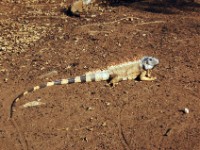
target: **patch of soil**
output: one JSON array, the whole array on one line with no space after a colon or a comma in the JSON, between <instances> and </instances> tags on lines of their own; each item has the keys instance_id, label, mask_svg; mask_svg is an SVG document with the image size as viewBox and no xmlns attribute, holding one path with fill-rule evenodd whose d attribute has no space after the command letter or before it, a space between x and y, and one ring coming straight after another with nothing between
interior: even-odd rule
<instances>
[{"instance_id":1,"label":"patch of soil","mask_svg":"<svg viewBox=\"0 0 200 150\"><path fill-rule=\"evenodd\" d=\"M200 123L200 82L199 78L200 60L200 1L190 4L178 7L172 5L164 7L163 12L158 5L141 1L129 3L122 2L117 5L99 5L99 11L92 11L83 18L66 16L62 11L64 7L69 6L70 2L37 0L31 1L20 0L16 1L2 0L0 8L0 105L0 141L1 149L7 150L20 149L33 149L37 150L48 149L56 150L73 149L135 149L139 150L146 149L172 149L176 150L189 149L196 150L200 149ZM97 82L49 87L22 97L16 105L12 119L9 118L10 105L16 96L29 88L44 82L81 75L87 72L129 60L133 57L140 57L144 55L151 55L159 58L160 63L152 73L159 78L152 82L145 82L125 81L121 82L114 88L106 86L106 82ZM38 100L46 104L35 107L21 108L25 103ZM186 114L182 110L187 107L190 113Z\"/></svg>"}]
</instances>

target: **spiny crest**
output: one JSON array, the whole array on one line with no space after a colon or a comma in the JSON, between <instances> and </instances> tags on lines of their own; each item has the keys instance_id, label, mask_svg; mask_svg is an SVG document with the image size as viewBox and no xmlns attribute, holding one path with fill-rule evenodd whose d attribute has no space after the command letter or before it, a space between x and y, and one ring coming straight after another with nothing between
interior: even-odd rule
<instances>
[{"instance_id":1,"label":"spiny crest","mask_svg":"<svg viewBox=\"0 0 200 150\"><path fill-rule=\"evenodd\" d=\"M122 60L121 58L121 62L115 63L110 64L107 68L109 68L122 65L123 66L124 65L131 64L135 62L137 62L143 57L135 56L130 57L132 58L128 57L130 58L125 58Z\"/></svg>"},{"instance_id":2,"label":"spiny crest","mask_svg":"<svg viewBox=\"0 0 200 150\"><path fill-rule=\"evenodd\" d=\"M99 69L97 70L90 71L85 73L86 75L90 75L96 73L96 72L100 72L103 71Z\"/></svg>"},{"instance_id":3,"label":"spiny crest","mask_svg":"<svg viewBox=\"0 0 200 150\"><path fill-rule=\"evenodd\" d=\"M106 69L115 69L117 67L123 67L129 65L137 64L139 61L138 60L136 61L131 61L123 63L116 65L110 66Z\"/></svg>"},{"instance_id":4,"label":"spiny crest","mask_svg":"<svg viewBox=\"0 0 200 150\"><path fill-rule=\"evenodd\" d=\"M109 69L113 68L113 70L116 66L120 67L118 66L122 66L122 67L129 64L137 63L141 58L142 57L139 58L135 56L131 58L126 58L126 60L124 59L120 61L122 62L114 63L113 63L109 65L105 68L94 70L90 71L86 73L84 73L88 75L103 71Z\"/></svg>"}]
</instances>

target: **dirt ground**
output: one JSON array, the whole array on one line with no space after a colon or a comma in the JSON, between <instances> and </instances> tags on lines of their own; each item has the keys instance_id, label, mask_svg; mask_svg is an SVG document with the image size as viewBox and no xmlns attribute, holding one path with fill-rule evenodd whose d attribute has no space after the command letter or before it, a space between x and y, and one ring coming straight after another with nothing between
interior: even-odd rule
<instances>
[{"instance_id":1,"label":"dirt ground","mask_svg":"<svg viewBox=\"0 0 200 150\"><path fill-rule=\"evenodd\" d=\"M100 5L98 9L89 12L86 16L81 18L68 16L61 10L69 5L71 1L51 0L47 1L41 0L1 0L0 5L0 150L45 150L80 150L88 149L143 150L161 150L165 149L180 150L200 150L200 81L199 77L200 61L200 1L180 6L157 4L145 1L131 2L123 2L116 4ZM150 82L123 81L113 88L106 85L105 81L49 87L24 96L16 105L12 119L9 119L10 106L16 96L29 88L44 82L81 75L87 72L129 60L133 57L140 57L144 55L150 55L159 58L160 63L153 72L153 76L157 76L157 80ZM36 107L23 108L24 103L38 100L44 104ZM184 113L184 108L188 108L190 113Z\"/></svg>"}]
</instances>

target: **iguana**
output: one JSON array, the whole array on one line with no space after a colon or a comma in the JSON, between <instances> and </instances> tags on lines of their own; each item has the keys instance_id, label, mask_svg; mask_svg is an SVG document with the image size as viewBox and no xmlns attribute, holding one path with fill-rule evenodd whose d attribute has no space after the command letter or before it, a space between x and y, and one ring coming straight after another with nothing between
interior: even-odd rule
<instances>
[{"instance_id":1,"label":"iguana","mask_svg":"<svg viewBox=\"0 0 200 150\"><path fill-rule=\"evenodd\" d=\"M108 81L110 85L114 85L123 80L133 80L137 79L147 81L152 81L156 79L156 77L151 77L151 72L154 67L159 64L159 60L157 58L149 56L145 56L141 58L142 59L127 62L116 65L110 66L103 70L93 72L89 72L84 75L78 76L71 78L63 79L49 82L33 87L17 96L13 101L11 105L10 112L10 118L12 117L13 109L15 105L19 100L21 98L31 92L47 87L55 85L60 85L76 83L80 83L98 81Z\"/></svg>"}]
</instances>

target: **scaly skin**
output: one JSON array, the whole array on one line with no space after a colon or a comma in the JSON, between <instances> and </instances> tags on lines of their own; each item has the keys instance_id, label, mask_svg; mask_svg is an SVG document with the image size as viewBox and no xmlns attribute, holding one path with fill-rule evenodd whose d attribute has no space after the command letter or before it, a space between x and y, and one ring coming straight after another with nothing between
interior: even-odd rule
<instances>
[{"instance_id":1,"label":"scaly skin","mask_svg":"<svg viewBox=\"0 0 200 150\"><path fill-rule=\"evenodd\" d=\"M117 65L106 67L108 68L101 71L97 71L92 73L86 73L85 75L79 76L72 78L63 79L45 83L34 87L22 93L15 98L12 103L10 109L10 119L12 116L13 112L13 108L15 105L19 100L21 98L29 93L33 92L37 90L51 86L58 85L70 84L75 83L80 83L98 81L109 81L110 85L114 86L119 82L123 80L134 80L138 78L143 81L152 81L156 79L156 77L151 77L151 72L154 67L159 64L159 60L156 58L150 56L146 56L136 61L131 61Z\"/></svg>"}]
</instances>

